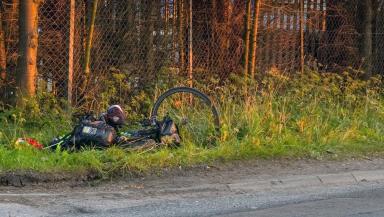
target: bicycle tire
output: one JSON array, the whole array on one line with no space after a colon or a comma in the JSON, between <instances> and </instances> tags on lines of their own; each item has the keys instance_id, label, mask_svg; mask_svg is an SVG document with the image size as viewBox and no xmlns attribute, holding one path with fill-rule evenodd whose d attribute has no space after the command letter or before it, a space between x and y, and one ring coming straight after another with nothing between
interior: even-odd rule
<instances>
[{"instance_id":1,"label":"bicycle tire","mask_svg":"<svg viewBox=\"0 0 384 217\"><path fill-rule=\"evenodd\" d=\"M155 103L151 112L151 118L152 120L156 120L158 115L158 111L163 101L168 97L175 94L180 93L189 93L201 99L206 105L210 107L214 120L215 130L217 135L215 136L220 136L220 124L219 113L214 103L213 102L207 95L200 91L194 88L186 87L176 87L168 90L158 97Z\"/></svg>"}]
</instances>

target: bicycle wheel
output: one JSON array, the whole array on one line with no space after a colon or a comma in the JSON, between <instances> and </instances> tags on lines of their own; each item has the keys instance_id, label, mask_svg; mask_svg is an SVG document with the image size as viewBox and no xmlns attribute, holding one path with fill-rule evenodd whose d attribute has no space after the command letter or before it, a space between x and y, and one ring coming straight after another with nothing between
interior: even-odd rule
<instances>
[{"instance_id":1,"label":"bicycle wheel","mask_svg":"<svg viewBox=\"0 0 384 217\"><path fill-rule=\"evenodd\" d=\"M177 87L170 89L161 95L160 95L155 103L151 113L151 120L160 120L166 116L169 116L179 127L180 134L182 139L182 143L190 142L196 145L211 146L220 136L220 122L218 110L214 104L207 95L196 89L187 87Z\"/></svg>"}]
</instances>

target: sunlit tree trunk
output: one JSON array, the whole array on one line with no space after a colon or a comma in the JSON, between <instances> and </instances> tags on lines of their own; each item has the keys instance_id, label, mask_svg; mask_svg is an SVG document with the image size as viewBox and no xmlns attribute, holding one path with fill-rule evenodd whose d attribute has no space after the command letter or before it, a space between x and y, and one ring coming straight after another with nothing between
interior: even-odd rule
<instances>
[{"instance_id":1,"label":"sunlit tree trunk","mask_svg":"<svg viewBox=\"0 0 384 217\"><path fill-rule=\"evenodd\" d=\"M251 24L252 17L251 16L251 8L252 2L251 0L247 0L246 7L246 27L245 40L244 59L244 75L247 77L249 73L248 71L249 63L249 58L250 42Z\"/></svg>"},{"instance_id":2,"label":"sunlit tree trunk","mask_svg":"<svg viewBox=\"0 0 384 217\"><path fill-rule=\"evenodd\" d=\"M177 0L173 0L172 5L173 5L172 26L172 45L173 63L175 62L176 58L176 41L177 34L176 36L177 22L176 23L177 15Z\"/></svg>"},{"instance_id":3,"label":"sunlit tree trunk","mask_svg":"<svg viewBox=\"0 0 384 217\"><path fill-rule=\"evenodd\" d=\"M193 85L193 1L191 0L189 0L189 26L188 31L189 29L188 46L189 53L188 62L188 75L189 85L192 89ZM190 102L192 102L192 95L190 95Z\"/></svg>"},{"instance_id":4,"label":"sunlit tree trunk","mask_svg":"<svg viewBox=\"0 0 384 217\"><path fill-rule=\"evenodd\" d=\"M304 49L305 44L305 40L304 27L305 27L304 18L305 14L304 9L304 0L300 0L300 63L301 71L302 75L304 73L305 55L305 47Z\"/></svg>"},{"instance_id":5,"label":"sunlit tree trunk","mask_svg":"<svg viewBox=\"0 0 384 217\"><path fill-rule=\"evenodd\" d=\"M19 54L16 80L19 93L18 99L20 100L23 97L34 96L36 91L37 63L38 35L38 10L40 1L36 0L35 1L29 0L21 0L19 7Z\"/></svg>"},{"instance_id":6,"label":"sunlit tree trunk","mask_svg":"<svg viewBox=\"0 0 384 217\"><path fill-rule=\"evenodd\" d=\"M261 0L255 0L254 15L253 23L252 42L251 64L250 69L251 74L251 78L254 78L256 69L256 65L257 47L258 32L259 24L259 18L260 12Z\"/></svg>"},{"instance_id":7,"label":"sunlit tree trunk","mask_svg":"<svg viewBox=\"0 0 384 217\"><path fill-rule=\"evenodd\" d=\"M0 1L0 80L1 80L5 81L6 79L6 71L7 59L7 55L5 45L5 35L3 26L4 22L3 17L4 7L3 9L2 1ZM0 82L1 84L1 81Z\"/></svg>"},{"instance_id":8,"label":"sunlit tree trunk","mask_svg":"<svg viewBox=\"0 0 384 217\"><path fill-rule=\"evenodd\" d=\"M184 35L184 30L185 32L184 25L184 0L178 0L178 19L179 23L178 40L179 52L179 56L180 72L183 72L185 69L185 54Z\"/></svg>"},{"instance_id":9,"label":"sunlit tree trunk","mask_svg":"<svg viewBox=\"0 0 384 217\"><path fill-rule=\"evenodd\" d=\"M68 71L67 92L67 98L69 105L71 105L73 100L72 91L73 93L73 85L74 65L74 52L75 26L75 9L76 3L75 5L75 0L70 0L70 9L69 26L69 30L68 51Z\"/></svg>"}]
</instances>

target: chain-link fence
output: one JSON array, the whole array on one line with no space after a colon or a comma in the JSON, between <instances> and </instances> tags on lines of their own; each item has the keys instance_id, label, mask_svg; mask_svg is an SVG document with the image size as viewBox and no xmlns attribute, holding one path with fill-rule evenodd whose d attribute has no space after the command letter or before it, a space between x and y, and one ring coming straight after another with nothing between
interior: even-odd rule
<instances>
[{"instance_id":1,"label":"chain-link fence","mask_svg":"<svg viewBox=\"0 0 384 217\"><path fill-rule=\"evenodd\" d=\"M100 84L116 73L123 74L126 81L131 87L118 94L128 96L154 82L161 76L179 76L186 85L191 77L201 80L209 75L224 81L231 73L246 74L264 73L274 68L288 73L299 72L305 68L328 72L341 72L345 70L363 70L373 73L383 73L384 67L384 1L380 0L207 0L200 1L191 0L45 0L40 7L39 19L38 74L37 82L38 89L53 93L59 97L67 98L76 105L83 104L85 91L96 93L101 90ZM2 0L1 15L6 61L1 84L2 97L10 96L14 82L18 53L17 49L18 33L18 0ZM91 54L91 68L86 89L79 88L84 84L84 65L93 7L98 2L93 34Z\"/></svg>"}]
</instances>

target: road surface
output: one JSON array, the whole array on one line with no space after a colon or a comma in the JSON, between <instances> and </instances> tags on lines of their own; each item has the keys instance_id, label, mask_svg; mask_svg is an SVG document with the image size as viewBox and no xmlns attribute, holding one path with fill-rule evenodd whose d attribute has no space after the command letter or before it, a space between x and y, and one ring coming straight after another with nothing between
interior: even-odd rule
<instances>
[{"instance_id":1,"label":"road surface","mask_svg":"<svg viewBox=\"0 0 384 217\"><path fill-rule=\"evenodd\" d=\"M334 162L321 163L317 162L304 162L287 165L281 162L276 165L255 165L234 165L224 168L212 168L208 166L202 170L179 174L171 174L161 177L151 177L105 182L95 187L50 186L46 188L42 186L22 188L0 188L0 215L9 217L60 216L74 217L81 216L88 217L131 216L135 217L188 216L241 217L255 216L268 217L292 216L341 217L345 216L362 217L384 217L384 160L366 160L368 161Z\"/></svg>"}]
</instances>

